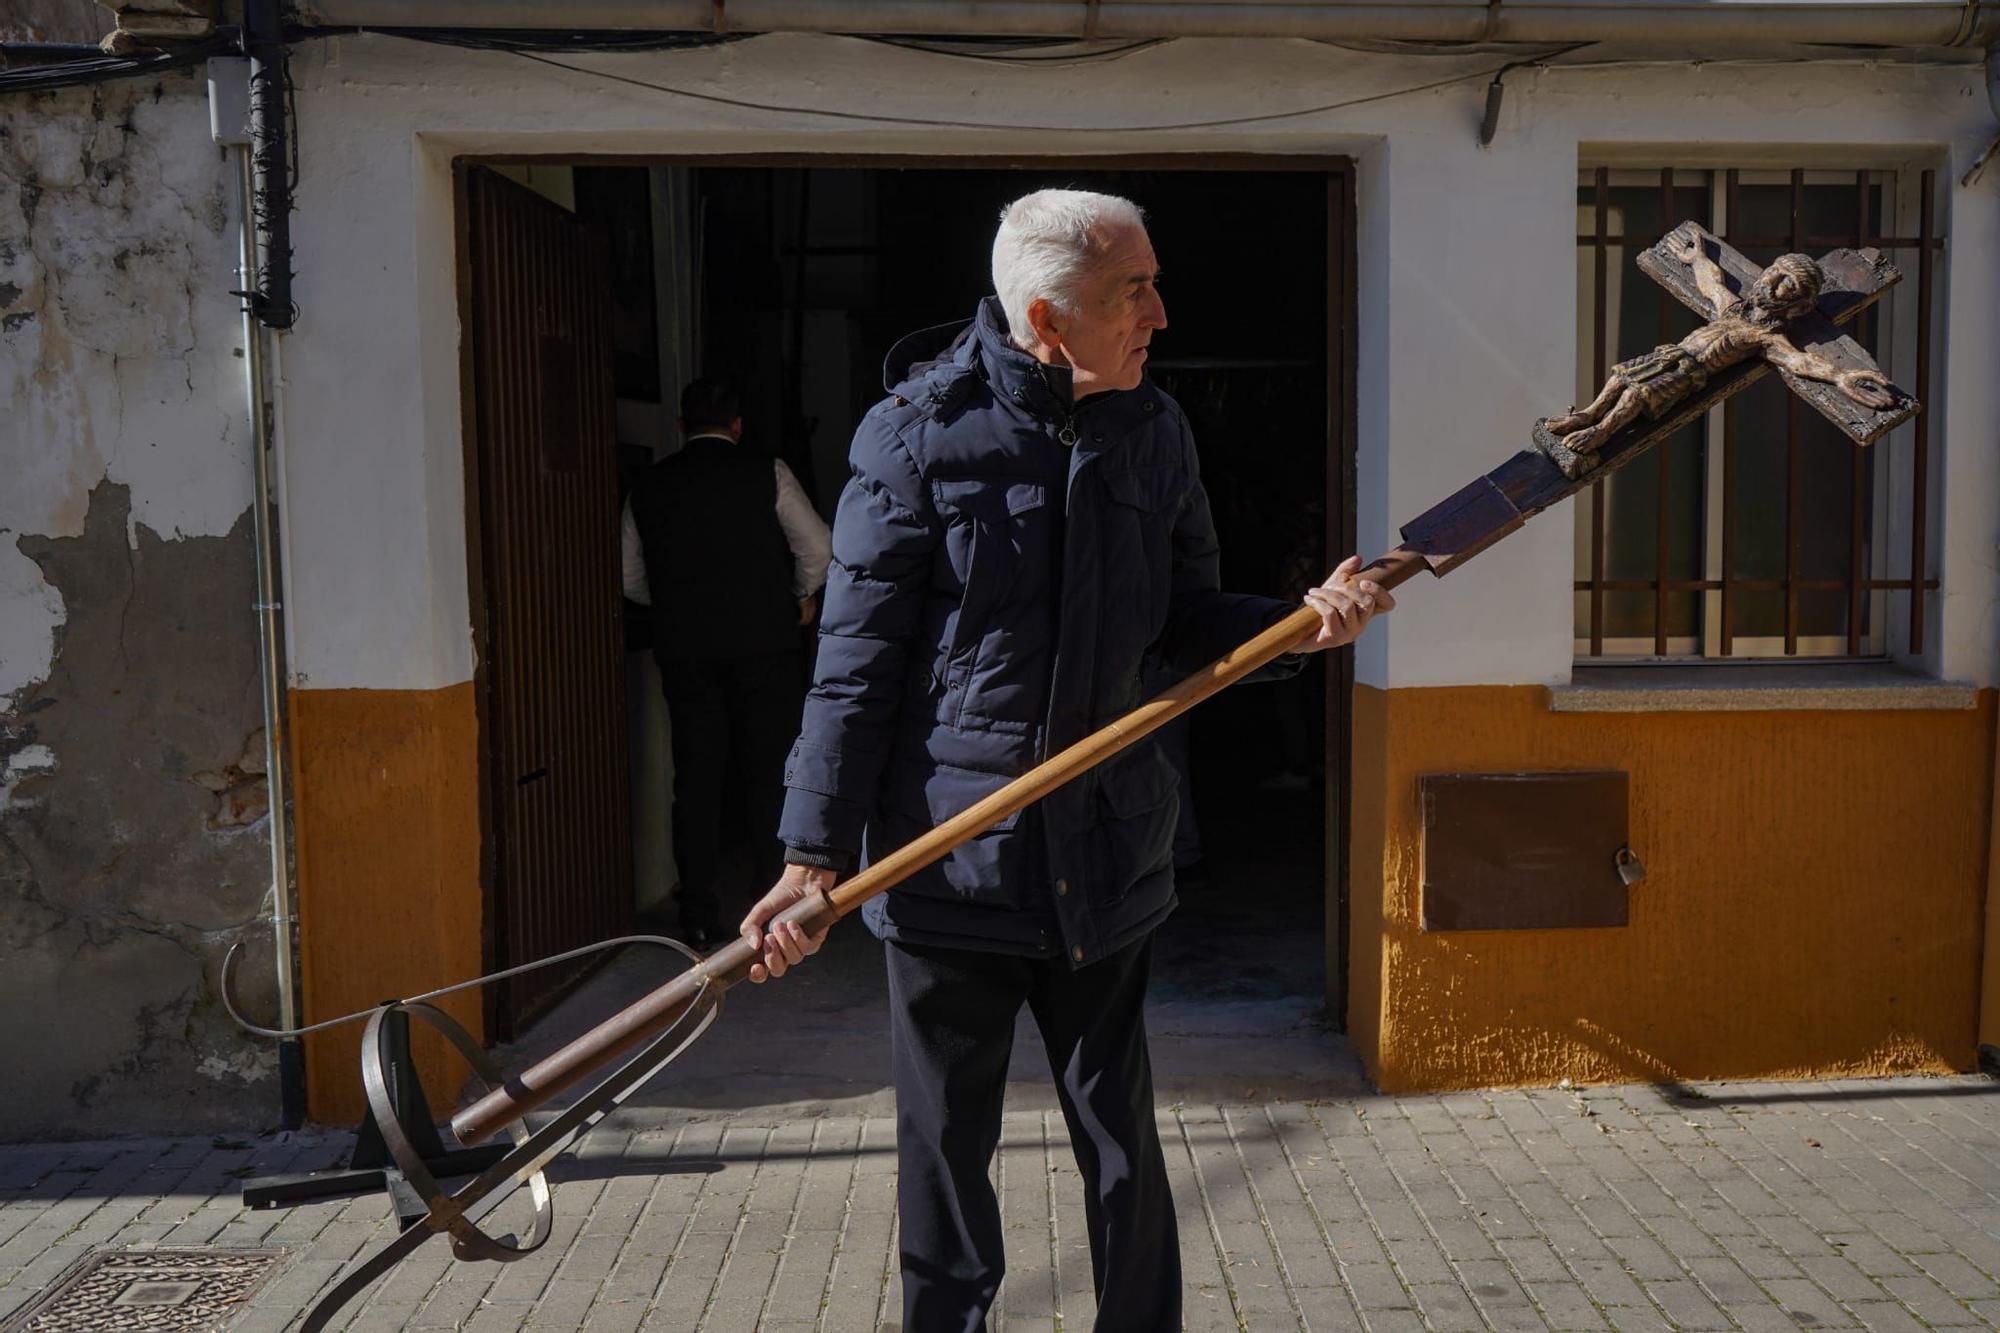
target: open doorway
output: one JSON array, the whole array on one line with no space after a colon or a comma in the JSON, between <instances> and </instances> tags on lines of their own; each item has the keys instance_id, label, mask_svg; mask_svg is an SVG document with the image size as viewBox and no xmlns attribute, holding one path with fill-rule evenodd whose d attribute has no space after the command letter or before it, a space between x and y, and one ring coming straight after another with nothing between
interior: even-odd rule
<instances>
[{"instance_id":1,"label":"open doorway","mask_svg":"<svg viewBox=\"0 0 2000 1333\"><path fill-rule=\"evenodd\" d=\"M677 447L671 407L688 378L725 373L745 387L743 446L785 461L829 518L843 481L850 430L882 393L881 360L891 343L914 329L965 319L990 288L988 250L1000 206L1030 189L1056 184L1125 194L1148 211L1170 324L1157 338L1149 372L1189 413L1221 540L1225 586L1291 598L1319 579L1350 543L1348 173L1341 160L1181 158L1050 163L953 160L744 159L637 165L580 162L501 168L566 207L606 239L619 460L626 478ZM1181 907L1159 935L1154 987L1159 999L1325 999L1343 988L1326 969L1344 924L1338 883L1347 668L1342 654L1320 658L1296 681L1229 691L1192 714L1191 789L1182 799L1199 831L1199 851L1183 846ZM670 891L672 871L663 828L670 789L657 688L639 663L629 675L635 883L624 887L643 909ZM655 632L641 609L626 606L626 646L637 660ZM725 888L724 917L748 904L749 882ZM879 971L879 955L860 947L834 956Z\"/></svg>"}]
</instances>

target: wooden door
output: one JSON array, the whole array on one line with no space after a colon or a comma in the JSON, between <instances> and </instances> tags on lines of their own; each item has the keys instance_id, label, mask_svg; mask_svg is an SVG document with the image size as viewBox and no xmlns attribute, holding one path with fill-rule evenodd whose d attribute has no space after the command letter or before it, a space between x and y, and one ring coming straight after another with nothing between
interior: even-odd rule
<instances>
[{"instance_id":1,"label":"wooden door","mask_svg":"<svg viewBox=\"0 0 2000 1333\"><path fill-rule=\"evenodd\" d=\"M489 970L501 970L630 930L633 907L613 382L607 261L602 238L564 208L489 169L473 168L464 175L465 331L470 356L468 517L475 528L474 614L482 720ZM582 973L574 967L545 970L488 988L488 1032L508 1040Z\"/></svg>"}]
</instances>

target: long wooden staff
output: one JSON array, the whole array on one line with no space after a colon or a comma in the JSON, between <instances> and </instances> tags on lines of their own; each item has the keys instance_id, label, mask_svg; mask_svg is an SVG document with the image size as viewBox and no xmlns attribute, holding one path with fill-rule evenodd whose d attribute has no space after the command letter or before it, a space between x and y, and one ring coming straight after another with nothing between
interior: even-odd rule
<instances>
[{"instance_id":1,"label":"long wooden staff","mask_svg":"<svg viewBox=\"0 0 2000 1333\"><path fill-rule=\"evenodd\" d=\"M1304 605L1246 643L1091 735L1078 741L935 828L826 891L815 893L779 914L773 921L794 921L809 935L820 931L973 838L1133 744L1198 703L1294 649L1323 623L1317 610ZM683 1015L707 981L712 995L744 980L760 955L741 937L518 1075L505 1078L503 1085L453 1116L452 1129L462 1144L477 1144L666 1029ZM1400 549L1357 574L1391 589L1427 566L1422 554Z\"/></svg>"},{"instance_id":2,"label":"long wooden staff","mask_svg":"<svg viewBox=\"0 0 2000 1333\"><path fill-rule=\"evenodd\" d=\"M1289 651L1321 623L1317 611L1303 607L1241 646L1120 719L1070 747L843 883L803 900L777 916L815 934L990 827L1134 743L1189 708ZM1402 546L1358 572L1391 590L1424 568L1440 578L1524 524L1529 518L1600 480L1770 371L1769 363L1755 357L1722 372L1657 420L1642 421L1606 439L1589 468L1570 478L1541 450L1524 450L1401 528ZM456 1114L451 1125L462 1143L477 1144L661 1031L683 1015L704 987L722 991L745 978L756 956L741 938ZM1838 329L1883 295L1902 275L1875 250L1837 250L1820 260L1825 280L1817 312L1789 327L1793 342L1844 367L1875 368L1872 358ZM1699 312L1709 310L1687 266L1668 244L1671 234L1642 255L1637 263ZM1856 438L1872 438L1919 408L1906 395ZM1727 278L1740 291L1756 278L1755 267L1714 245L1735 267Z\"/></svg>"}]
</instances>

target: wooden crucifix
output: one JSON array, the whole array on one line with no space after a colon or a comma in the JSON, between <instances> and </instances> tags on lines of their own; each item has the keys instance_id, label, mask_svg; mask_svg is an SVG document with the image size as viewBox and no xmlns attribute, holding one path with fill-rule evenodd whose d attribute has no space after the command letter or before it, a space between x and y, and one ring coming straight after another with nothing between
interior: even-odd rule
<instances>
[{"instance_id":1,"label":"wooden crucifix","mask_svg":"<svg viewBox=\"0 0 2000 1333\"><path fill-rule=\"evenodd\" d=\"M1864 260L1871 272L1879 266L1880 253L1837 251L1818 262L1802 254L1784 254L1762 271L1691 221L1674 230L1638 260L1640 268L1707 321L1682 339L1615 365L1594 402L1536 425L1535 444L1572 480L1592 470L1601 447L1636 421L1686 416L1675 410L1688 403L1703 411L1728 394L1713 382L1732 367L1758 358L1776 367L1791 389L1862 446L1871 443L1917 410L1912 397L1891 384L1861 346L1837 331L1832 315L1851 303L1850 256Z\"/></svg>"},{"instance_id":2,"label":"wooden crucifix","mask_svg":"<svg viewBox=\"0 0 2000 1333\"><path fill-rule=\"evenodd\" d=\"M1839 329L1876 301L1903 276L1877 249L1837 249L1818 259L1787 254L1763 270L1694 222L1685 222L1636 258L1640 268L1708 322L1680 341L1617 365L1594 402L1533 426L1533 445L1401 528L1404 545L1384 562L1414 557L1439 577L1521 526L1527 519L1614 471L1775 368L1791 389L1860 445L1870 444L1919 411L1918 401L1889 381L1866 351Z\"/></svg>"}]
</instances>

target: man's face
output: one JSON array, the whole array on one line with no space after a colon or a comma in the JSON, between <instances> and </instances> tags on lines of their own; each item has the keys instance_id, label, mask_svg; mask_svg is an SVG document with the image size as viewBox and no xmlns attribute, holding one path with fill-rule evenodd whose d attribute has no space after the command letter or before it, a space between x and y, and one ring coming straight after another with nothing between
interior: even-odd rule
<instances>
[{"instance_id":1,"label":"man's face","mask_svg":"<svg viewBox=\"0 0 2000 1333\"><path fill-rule=\"evenodd\" d=\"M1078 400L1095 393L1134 388L1142 381L1152 334L1168 324L1157 286L1158 267L1150 241L1143 227L1123 227L1111 235L1103 260L1084 285L1076 314L1055 314L1056 344L1073 369L1072 394Z\"/></svg>"}]
</instances>

